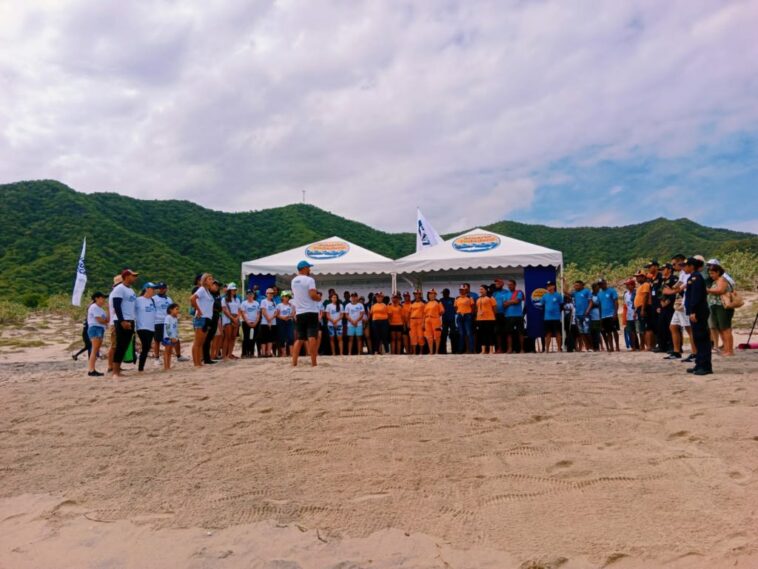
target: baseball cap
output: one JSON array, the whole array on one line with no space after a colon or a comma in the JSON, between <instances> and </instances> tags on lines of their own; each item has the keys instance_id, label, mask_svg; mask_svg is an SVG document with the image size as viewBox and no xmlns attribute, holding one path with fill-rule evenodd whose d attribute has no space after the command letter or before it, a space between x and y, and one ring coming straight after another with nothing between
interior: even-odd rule
<instances>
[{"instance_id":1,"label":"baseball cap","mask_svg":"<svg viewBox=\"0 0 758 569\"><path fill-rule=\"evenodd\" d=\"M123 278L120 274L113 277L113 284L114 286L122 283L123 282Z\"/></svg>"},{"instance_id":2,"label":"baseball cap","mask_svg":"<svg viewBox=\"0 0 758 569\"><path fill-rule=\"evenodd\" d=\"M305 268L308 268L313 266L312 264L305 260L301 260L297 265L297 270L299 271Z\"/></svg>"},{"instance_id":3,"label":"baseball cap","mask_svg":"<svg viewBox=\"0 0 758 569\"><path fill-rule=\"evenodd\" d=\"M705 263L705 260L703 256L701 255L696 255L692 257L690 257L700 262L701 263Z\"/></svg>"},{"instance_id":4,"label":"baseball cap","mask_svg":"<svg viewBox=\"0 0 758 569\"><path fill-rule=\"evenodd\" d=\"M237 286L236 283L232 282L227 285L227 290L237 290Z\"/></svg>"},{"instance_id":5,"label":"baseball cap","mask_svg":"<svg viewBox=\"0 0 758 569\"><path fill-rule=\"evenodd\" d=\"M625 281L625 285L636 284L636 281L632 278L630 278Z\"/></svg>"},{"instance_id":6,"label":"baseball cap","mask_svg":"<svg viewBox=\"0 0 758 569\"><path fill-rule=\"evenodd\" d=\"M706 264L708 265L715 266L721 266L721 264L719 260L715 258L711 258L713 259L708 260Z\"/></svg>"},{"instance_id":7,"label":"baseball cap","mask_svg":"<svg viewBox=\"0 0 758 569\"><path fill-rule=\"evenodd\" d=\"M148 282L144 284L142 288L143 290L148 289L154 289L158 288L156 284L152 282Z\"/></svg>"},{"instance_id":8,"label":"baseball cap","mask_svg":"<svg viewBox=\"0 0 758 569\"><path fill-rule=\"evenodd\" d=\"M673 270L674 267L673 266L671 263L665 263L663 266L663 268Z\"/></svg>"},{"instance_id":9,"label":"baseball cap","mask_svg":"<svg viewBox=\"0 0 758 569\"><path fill-rule=\"evenodd\" d=\"M281 295L282 298L287 297L292 298L292 292L288 290L286 290L282 292Z\"/></svg>"},{"instance_id":10,"label":"baseball cap","mask_svg":"<svg viewBox=\"0 0 758 569\"><path fill-rule=\"evenodd\" d=\"M437 293L436 289L433 288L428 291L428 294L437 294Z\"/></svg>"},{"instance_id":11,"label":"baseball cap","mask_svg":"<svg viewBox=\"0 0 758 569\"><path fill-rule=\"evenodd\" d=\"M555 285L555 282L553 281L547 281L545 286L548 286Z\"/></svg>"},{"instance_id":12,"label":"baseball cap","mask_svg":"<svg viewBox=\"0 0 758 569\"><path fill-rule=\"evenodd\" d=\"M128 276L137 276L140 274L139 273L127 268L122 271L121 275L122 279Z\"/></svg>"},{"instance_id":13,"label":"baseball cap","mask_svg":"<svg viewBox=\"0 0 758 569\"><path fill-rule=\"evenodd\" d=\"M703 265L704 261L702 256L693 256L695 257L690 257L686 260L685 264L688 265L695 267Z\"/></svg>"},{"instance_id":14,"label":"baseball cap","mask_svg":"<svg viewBox=\"0 0 758 569\"><path fill-rule=\"evenodd\" d=\"M246 294L251 295L249 294L253 294L256 292L252 289L247 289L246 292Z\"/></svg>"},{"instance_id":15,"label":"baseball cap","mask_svg":"<svg viewBox=\"0 0 758 569\"><path fill-rule=\"evenodd\" d=\"M657 259L652 259L646 266L645 264L645 268L648 268L652 266L657 266L659 267L660 265Z\"/></svg>"},{"instance_id":16,"label":"baseball cap","mask_svg":"<svg viewBox=\"0 0 758 569\"><path fill-rule=\"evenodd\" d=\"M274 292L273 288L267 288L266 290L266 294L274 294Z\"/></svg>"},{"instance_id":17,"label":"baseball cap","mask_svg":"<svg viewBox=\"0 0 758 569\"><path fill-rule=\"evenodd\" d=\"M168 288L166 283L164 281L160 281L156 283L156 288L159 289Z\"/></svg>"},{"instance_id":18,"label":"baseball cap","mask_svg":"<svg viewBox=\"0 0 758 569\"><path fill-rule=\"evenodd\" d=\"M642 277L647 278L648 276L644 271L640 270L633 276L638 277Z\"/></svg>"}]
</instances>

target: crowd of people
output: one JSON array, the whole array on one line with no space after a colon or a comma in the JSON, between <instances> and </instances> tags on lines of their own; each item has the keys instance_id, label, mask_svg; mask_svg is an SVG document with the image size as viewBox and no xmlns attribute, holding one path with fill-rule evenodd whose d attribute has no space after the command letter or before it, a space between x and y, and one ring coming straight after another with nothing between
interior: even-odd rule
<instances>
[{"instance_id":1,"label":"crowd of people","mask_svg":"<svg viewBox=\"0 0 758 569\"><path fill-rule=\"evenodd\" d=\"M556 282L547 282L543 292L531 298L539 311L543 333L538 339L527 334L526 295L511 278L480 285L475 293L469 283L462 283L455 298L449 289L395 293L387 297L382 291L362 296L355 292L329 290L325 298L318 289L308 261L300 261L289 291L273 286L262 292L256 284L241 294L234 282L223 284L208 273L198 275L185 309L191 318L194 332L191 349L193 364L198 367L241 358L291 357L295 366L304 351L316 366L319 353L340 356L367 354L484 354L564 351L620 351L620 335L626 349L665 353L667 359L696 363L688 371L700 376L712 373L712 346L721 343L721 356L734 355L730 321L739 301L734 281L717 260L677 255L661 266L655 259L625 281L622 295L603 278L588 285L580 279L559 291ZM170 370L173 358L186 362L179 336L180 305L169 296L166 282L146 282L138 294L133 288L139 273L127 268L114 278L111 294L93 293L85 325L85 342L89 344L89 376L103 376L95 367L103 340L109 331L108 371L121 377L123 361L133 361L141 373L151 355L157 365ZM684 334L690 338L691 354L683 356ZM235 354L241 336L240 355ZM135 335L140 349L135 349Z\"/></svg>"}]
</instances>

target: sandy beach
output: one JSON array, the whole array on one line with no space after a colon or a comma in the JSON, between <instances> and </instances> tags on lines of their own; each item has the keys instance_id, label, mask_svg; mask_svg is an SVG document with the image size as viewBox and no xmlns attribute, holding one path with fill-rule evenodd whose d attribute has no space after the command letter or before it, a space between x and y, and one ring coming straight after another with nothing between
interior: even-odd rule
<instances>
[{"instance_id":1,"label":"sandy beach","mask_svg":"<svg viewBox=\"0 0 758 569\"><path fill-rule=\"evenodd\" d=\"M59 361L0 363L0 568L61 567L259 567L263 568L382 567L758 567L758 385L758 359L753 352L715 360L717 375L694 379L684 372L685 365L653 354L562 354L558 355L322 358L320 368L291 368L285 360L247 360L196 371L186 363L167 373L155 369L120 380L84 377L81 363Z\"/></svg>"}]
</instances>

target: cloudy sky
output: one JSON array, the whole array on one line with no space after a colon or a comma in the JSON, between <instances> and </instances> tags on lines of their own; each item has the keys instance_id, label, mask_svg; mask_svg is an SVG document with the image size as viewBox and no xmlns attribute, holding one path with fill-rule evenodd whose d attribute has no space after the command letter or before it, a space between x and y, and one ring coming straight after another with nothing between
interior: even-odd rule
<instances>
[{"instance_id":1,"label":"cloudy sky","mask_svg":"<svg viewBox=\"0 0 758 569\"><path fill-rule=\"evenodd\" d=\"M84 192L113 191L141 198L181 198L226 211L260 209L299 201L304 189L309 203L387 230L413 230L417 204L439 231L453 231L506 218L555 225L618 225L659 217L688 217L709 225L758 231L758 1L694 0L585 2L577 0L515 1L206 0L202 1L4 0L0 2L0 182L54 177Z\"/></svg>"}]
</instances>

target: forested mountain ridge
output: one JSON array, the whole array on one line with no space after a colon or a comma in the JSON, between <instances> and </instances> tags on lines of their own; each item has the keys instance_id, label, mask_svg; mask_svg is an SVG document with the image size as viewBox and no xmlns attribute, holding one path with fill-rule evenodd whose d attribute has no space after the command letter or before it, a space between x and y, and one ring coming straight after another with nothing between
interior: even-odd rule
<instances>
[{"instance_id":1,"label":"forested mountain ridge","mask_svg":"<svg viewBox=\"0 0 758 569\"><path fill-rule=\"evenodd\" d=\"M86 262L90 288L107 289L113 275L127 265L139 270L145 278L166 280L174 286L189 286L193 275L208 269L226 280L238 279L242 262L336 235L391 258L398 258L414 251L415 235L411 233L386 233L309 205L297 204L260 211L227 213L207 209L190 202L175 200L139 200L113 193L82 194L57 181L44 180L0 185L0 286L4 291L50 293L70 291L82 238L86 235L88 242ZM582 267L600 263L625 263L640 257L665 259L675 252L715 255L738 249L758 253L758 235L706 227L686 219L668 220L662 218L630 226L559 228L504 221L482 227L502 234L563 251L565 261Z\"/></svg>"}]
</instances>

